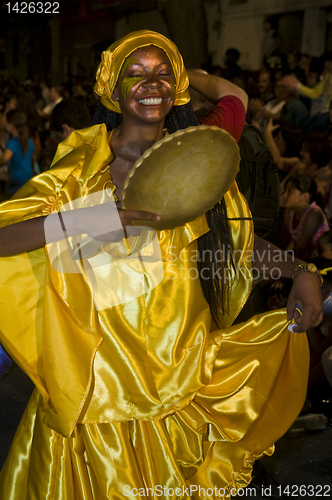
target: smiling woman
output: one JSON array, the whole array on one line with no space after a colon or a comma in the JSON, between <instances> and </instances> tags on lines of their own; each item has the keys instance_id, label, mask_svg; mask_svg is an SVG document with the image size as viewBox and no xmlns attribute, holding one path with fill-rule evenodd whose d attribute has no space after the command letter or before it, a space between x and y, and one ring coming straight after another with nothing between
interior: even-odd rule
<instances>
[{"instance_id":1,"label":"smiling woman","mask_svg":"<svg viewBox=\"0 0 332 500\"><path fill-rule=\"evenodd\" d=\"M103 52L95 89L102 99L93 127L73 132L59 147L50 171L34 178L19 191L15 199L0 205L0 249L5 257L0 259L1 288L1 341L36 385L0 477L0 498L8 500L111 500L141 496L156 500L162 492L167 500L178 498L228 498L250 482L253 460L273 452L273 444L295 420L305 398L308 354L305 336L289 333L285 310L254 317L249 323L230 327L251 292L250 259L254 242L249 210L235 183L212 210L181 226L157 232L163 278L158 284L151 277L142 259L132 260L117 242L102 244L103 265L93 267L94 257L74 261L75 271L67 274L62 266L52 267L51 246L45 246L44 222L57 246L65 236L71 249L76 235L109 235L109 215L103 213L106 203L87 207L88 196L98 194L103 200L110 191L121 201L123 181L138 158L166 134L198 124L189 103L188 76L175 44L160 34L145 30L127 35ZM224 100L219 96L211 116L222 113L224 128L240 136L245 116L244 106L230 83ZM143 292L114 306L97 307L93 286L97 280L107 300L118 288L123 295L135 289L137 282L146 284ZM119 210L120 226L130 226L134 220L159 221L158 214L135 210ZM109 259L115 253L116 262L124 265L122 275ZM128 290L121 290L121 277L125 276ZM186 173L186 182L191 183L191 170ZM126 235L124 249L133 240ZM211 315L220 329L211 326Z\"/></svg>"},{"instance_id":2,"label":"smiling woman","mask_svg":"<svg viewBox=\"0 0 332 500\"><path fill-rule=\"evenodd\" d=\"M157 137L161 138L163 134L164 120L172 108L176 95L176 87L174 73L170 62L164 51L157 47L151 46L135 50L125 62L121 71L119 78L112 95L112 99L118 102L122 111L123 121L117 131L123 132L123 129L136 131L137 126L155 127L156 122L161 125L156 129ZM112 139L113 142L118 135L116 132Z\"/></svg>"}]
</instances>

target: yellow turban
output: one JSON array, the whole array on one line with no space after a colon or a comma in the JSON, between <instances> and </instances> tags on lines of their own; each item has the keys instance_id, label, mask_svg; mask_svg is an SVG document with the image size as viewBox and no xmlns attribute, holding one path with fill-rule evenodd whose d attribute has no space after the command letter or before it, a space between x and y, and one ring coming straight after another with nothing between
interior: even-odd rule
<instances>
[{"instance_id":1,"label":"yellow turban","mask_svg":"<svg viewBox=\"0 0 332 500\"><path fill-rule=\"evenodd\" d=\"M101 62L98 68L96 76L97 83L95 85L94 89L97 94L101 96L101 102L107 108L118 113L122 113L120 107L117 101L112 101L112 94L115 87L123 64L126 58L135 50L142 47L152 45L162 49L167 55L171 63L174 72L176 84L176 90L175 105L183 105L190 101L188 88L189 82L182 57L174 43L164 36L156 32L148 30L140 30L129 34L111 45L107 50L102 53Z\"/></svg>"}]
</instances>

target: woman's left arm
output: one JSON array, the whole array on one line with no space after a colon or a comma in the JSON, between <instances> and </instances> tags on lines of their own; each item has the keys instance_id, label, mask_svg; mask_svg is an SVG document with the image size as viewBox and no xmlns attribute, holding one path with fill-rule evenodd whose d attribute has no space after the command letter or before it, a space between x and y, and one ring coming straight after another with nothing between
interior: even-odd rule
<instances>
[{"instance_id":1,"label":"woman's left arm","mask_svg":"<svg viewBox=\"0 0 332 500\"><path fill-rule=\"evenodd\" d=\"M196 70L187 70L190 86L203 95L208 100L213 103L215 103L220 99L226 96L232 95L238 97L242 102L246 111L248 104L248 96L244 90L229 81L217 76L199 72Z\"/></svg>"},{"instance_id":2,"label":"woman's left arm","mask_svg":"<svg viewBox=\"0 0 332 500\"><path fill-rule=\"evenodd\" d=\"M287 319L290 320L294 317L297 325L293 332L299 333L319 324L323 318L323 303L321 291L321 286L319 277L314 273L308 272L304 272L297 275L290 293L287 304ZM262 239L255 235L255 240L253 256L253 262L255 266L265 273L270 272L274 269L279 269L282 277L291 278L295 267L300 264L305 264L305 262L297 258L291 253L285 252L267 241ZM302 308L302 317L298 312L295 307L299 304Z\"/></svg>"},{"instance_id":3,"label":"woman's left arm","mask_svg":"<svg viewBox=\"0 0 332 500\"><path fill-rule=\"evenodd\" d=\"M5 150L0 159L0 166L3 165L7 164L9 162L13 155L13 152L9 149L5 149Z\"/></svg>"}]
</instances>

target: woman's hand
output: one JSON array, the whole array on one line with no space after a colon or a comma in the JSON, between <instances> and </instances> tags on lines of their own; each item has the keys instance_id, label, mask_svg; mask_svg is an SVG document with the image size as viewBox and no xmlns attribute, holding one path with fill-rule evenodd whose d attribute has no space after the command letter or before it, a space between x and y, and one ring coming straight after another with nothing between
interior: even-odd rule
<instances>
[{"instance_id":1,"label":"woman's hand","mask_svg":"<svg viewBox=\"0 0 332 500\"><path fill-rule=\"evenodd\" d=\"M85 233L94 238L103 241L118 241L124 237L124 227L133 225L133 221L137 220L144 221L141 225L145 222L148 227L150 222L161 221L161 216L157 214L146 211L136 210L127 210L118 208L113 202L111 202L61 213L64 228L68 236Z\"/></svg>"},{"instance_id":2,"label":"woman's hand","mask_svg":"<svg viewBox=\"0 0 332 500\"><path fill-rule=\"evenodd\" d=\"M296 276L295 280L288 299L287 308L287 320L291 320L293 316L297 324L293 331L297 333L306 331L310 328L319 325L323 319L323 303L321 291L321 286L319 278L315 273L305 272ZM295 309L298 304L302 307L302 315Z\"/></svg>"}]
</instances>

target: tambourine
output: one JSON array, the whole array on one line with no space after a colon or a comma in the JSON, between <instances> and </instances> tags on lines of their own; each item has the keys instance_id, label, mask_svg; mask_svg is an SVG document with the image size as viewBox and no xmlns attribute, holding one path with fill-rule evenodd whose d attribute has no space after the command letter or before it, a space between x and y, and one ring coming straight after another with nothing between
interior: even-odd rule
<instances>
[{"instance_id":1,"label":"tambourine","mask_svg":"<svg viewBox=\"0 0 332 500\"><path fill-rule=\"evenodd\" d=\"M235 140L230 134L216 126L209 126L202 125L181 130L165 137L157 142L140 157L129 172L125 181L122 194L121 208L129 210L143 210L159 214L163 218L159 221L133 220L131 224L139 226L147 226L157 230L172 229L192 221L212 208L225 194L235 179L239 169L240 157L239 150ZM78 259L85 257L99 249L103 242L87 236L81 241L78 248L74 248L72 252L72 259Z\"/></svg>"},{"instance_id":2,"label":"tambourine","mask_svg":"<svg viewBox=\"0 0 332 500\"><path fill-rule=\"evenodd\" d=\"M157 230L172 229L192 221L212 208L225 194L235 179L239 168L240 159L239 150L235 140L229 133L215 126L200 125L196 127L191 127L167 136L157 142L140 157L129 172L124 184L121 203L121 208L131 210L142 210L160 214L163 219L155 222L134 220L131 224L143 226L147 225Z\"/></svg>"}]
</instances>

